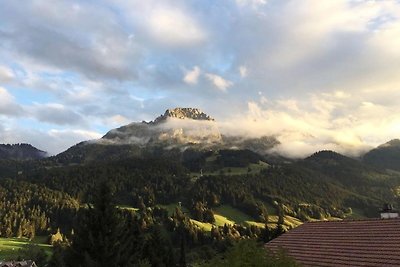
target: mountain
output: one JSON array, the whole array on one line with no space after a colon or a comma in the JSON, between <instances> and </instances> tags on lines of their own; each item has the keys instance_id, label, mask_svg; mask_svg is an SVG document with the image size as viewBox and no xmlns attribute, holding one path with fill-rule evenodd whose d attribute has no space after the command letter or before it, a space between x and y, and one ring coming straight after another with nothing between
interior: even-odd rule
<instances>
[{"instance_id":1,"label":"mountain","mask_svg":"<svg viewBox=\"0 0 400 267\"><path fill-rule=\"evenodd\" d=\"M176 157L180 158L182 153L186 150L207 152L226 149L249 150L261 154L265 154L279 142L275 137L269 136L264 136L257 138L222 134L220 130L218 124L215 119L200 110L196 108L176 108L166 110L164 114L149 122L144 121L140 122L134 122L116 129L111 130L99 139L81 143L74 146L54 158L60 163L71 161L77 163L101 159L106 160L111 160L141 156L157 156Z\"/></svg>"},{"instance_id":2,"label":"mountain","mask_svg":"<svg viewBox=\"0 0 400 267\"><path fill-rule=\"evenodd\" d=\"M381 145L365 154L363 158L363 162L375 167L400 171L400 139L395 139Z\"/></svg>"},{"instance_id":3,"label":"mountain","mask_svg":"<svg viewBox=\"0 0 400 267\"><path fill-rule=\"evenodd\" d=\"M400 172L387 171L387 166L394 170L398 161L400 141L395 139L371 151L362 159L353 159L332 151L319 151L304 159L290 160L263 154L279 142L272 137L251 138L238 136L226 136L220 132L216 120L197 109L187 109L177 108L166 112L151 122L132 123L110 131L103 138L80 143L54 157L37 160L0 160L0 233L0 237L22 236L30 238L34 235L45 236L59 232L73 240L72 229L76 236L76 223L89 209L85 209L93 202L105 180L114 193L119 219L130 225L124 233L146 237L140 240L156 243L160 239L151 231L158 228L170 242L164 247L173 247L172 251L180 251L180 237L185 233L188 255L199 253L198 258L204 261L203 249L226 246L226 240L271 238L281 228L277 225L283 221L282 229L289 229L307 221L322 220L355 219L368 217L377 218L382 203L391 203L400 208ZM0 145L0 152L18 151L40 151L29 145Z\"/></svg>"},{"instance_id":4,"label":"mountain","mask_svg":"<svg viewBox=\"0 0 400 267\"><path fill-rule=\"evenodd\" d=\"M223 149L225 140L222 133L216 150L210 146L203 145L201 139L197 145L177 142L183 139L167 140L171 146L164 145L166 141L158 139L160 135L170 134L165 125L177 120L179 124L216 123L213 119L197 111L192 113L170 111L151 122L136 123L121 127L118 131L111 131L101 139L78 144L55 157L33 161L18 161L8 160L0 161L0 194L3 204L4 215L0 217L0 224L5 226L0 229L0 237L17 236L22 228L22 235L28 237L33 233L47 235L59 228L62 233L70 233L79 209L93 202L94 193L102 182L108 181L115 192L116 203L121 211L135 213L142 230L151 229L153 225L163 225L173 236L177 237L178 216L187 216L185 223L199 234L188 249L204 243L216 229L221 235L232 233L238 238L259 238L267 217L269 226L274 227L279 220L279 215L284 214L285 227L289 228L305 221L315 220L378 217L382 203L393 203L395 207L400 207L400 177L399 173L371 166L363 161L350 158L332 151L321 151L301 160L285 161L274 161L249 149ZM262 145L265 140L237 137L233 142L248 147ZM137 143L132 137L145 137L149 132L154 134L145 144ZM133 132L141 127L147 127L145 132ZM211 238L210 243L220 239ZM188 134L184 129L180 134ZM162 222L156 221L163 218Z\"/></svg>"},{"instance_id":5,"label":"mountain","mask_svg":"<svg viewBox=\"0 0 400 267\"><path fill-rule=\"evenodd\" d=\"M360 193L362 194L367 192L364 191L376 186L379 187L383 184L391 179L391 176L383 169L378 169L362 162L362 161L347 157L333 151L321 151L315 153L311 156L303 160L302 164L309 169L315 170L329 178L331 182L339 183L346 188ZM371 196L374 194L371 191ZM366 186L369 188L364 188Z\"/></svg>"},{"instance_id":6,"label":"mountain","mask_svg":"<svg viewBox=\"0 0 400 267\"><path fill-rule=\"evenodd\" d=\"M132 144L144 147L158 146L162 146L166 148L179 148L184 149L188 148L207 149L249 149L257 152L264 153L279 142L273 137L250 138L239 136L229 136L222 134L215 119L214 119L200 110L195 108L177 108L166 110L164 114L150 122L133 123L110 131L102 138L97 142L101 144Z\"/></svg>"},{"instance_id":7,"label":"mountain","mask_svg":"<svg viewBox=\"0 0 400 267\"><path fill-rule=\"evenodd\" d=\"M197 120L214 121L216 120L212 118L200 110L196 108L176 108L174 109L167 109L164 114L155 119L156 120L152 123L159 123L165 121L169 118L188 119Z\"/></svg>"},{"instance_id":8,"label":"mountain","mask_svg":"<svg viewBox=\"0 0 400 267\"><path fill-rule=\"evenodd\" d=\"M104 144L131 144L145 147L161 145L168 147L197 146L204 148L209 147L222 142L222 138L215 120L198 109L192 108L176 108L166 110L164 114L160 116L153 121L149 122L133 123L110 131L97 143Z\"/></svg>"},{"instance_id":9,"label":"mountain","mask_svg":"<svg viewBox=\"0 0 400 267\"><path fill-rule=\"evenodd\" d=\"M29 144L0 144L0 159L2 160L7 159L20 160L37 159L41 159L47 157L47 153L36 148Z\"/></svg>"}]
</instances>

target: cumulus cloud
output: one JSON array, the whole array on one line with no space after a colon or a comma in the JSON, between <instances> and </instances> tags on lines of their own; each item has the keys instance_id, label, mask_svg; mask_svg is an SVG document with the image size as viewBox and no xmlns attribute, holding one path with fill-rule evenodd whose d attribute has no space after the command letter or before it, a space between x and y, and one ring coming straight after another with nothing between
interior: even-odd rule
<instances>
[{"instance_id":1,"label":"cumulus cloud","mask_svg":"<svg viewBox=\"0 0 400 267\"><path fill-rule=\"evenodd\" d=\"M236 0L236 3L240 6L250 6L254 8L256 8L260 6L265 5L267 2L267 0Z\"/></svg>"},{"instance_id":2,"label":"cumulus cloud","mask_svg":"<svg viewBox=\"0 0 400 267\"><path fill-rule=\"evenodd\" d=\"M100 78L131 79L135 77L135 70L129 67L129 63L126 59L135 59L135 44L130 42L129 38L115 22L116 18L112 11L104 8L100 5L94 6L90 3L82 2L77 4L67 1L59 1L49 5L43 2L31 2L21 6L13 1L4 1L0 14L7 23L0 30L0 37L2 41L2 50L7 49L10 55L32 65L39 64L61 70L74 71L92 78Z\"/></svg>"},{"instance_id":3,"label":"cumulus cloud","mask_svg":"<svg viewBox=\"0 0 400 267\"><path fill-rule=\"evenodd\" d=\"M0 115L13 116L19 116L23 114L23 110L22 106L21 106L15 102L15 98L4 88L0 87Z\"/></svg>"},{"instance_id":4,"label":"cumulus cloud","mask_svg":"<svg viewBox=\"0 0 400 267\"><path fill-rule=\"evenodd\" d=\"M119 114L112 116L106 118L105 121L106 125L109 125L109 127L120 127L118 126L129 124L131 121L127 118Z\"/></svg>"},{"instance_id":5,"label":"cumulus cloud","mask_svg":"<svg viewBox=\"0 0 400 267\"><path fill-rule=\"evenodd\" d=\"M193 70L189 71L186 72L184 77L183 80L186 83L191 85L199 83L198 82L199 77L201 73L201 72L200 68L198 66L194 66Z\"/></svg>"},{"instance_id":6,"label":"cumulus cloud","mask_svg":"<svg viewBox=\"0 0 400 267\"><path fill-rule=\"evenodd\" d=\"M56 103L50 103L48 104L37 104L33 106L29 107L31 115L35 118L41 121L58 125L77 125L85 123L83 119L79 114L63 105Z\"/></svg>"},{"instance_id":7,"label":"cumulus cloud","mask_svg":"<svg viewBox=\"0 0 400 267\"><path fill-rule=\"evenodd\" d=\"M227 88L231 87L233 84L234 83L230 81L225 79L218 75L210 73L205 73L206 76L212 84L220 90L224 92L228 91L227 90Z\"/></svg>"},{"instance_id":8,"label":"cumulus cloud","mask_svg":"<svg viewBox=\"0 0 400 267\"><path fill-rule=\"evenodd\" d=\"M243 78L247 77L248 73L248 69L244 66L240 66L239 69L240 76Z\"/></svg>"},{"instance_id":9,"label":"cumulus cloud","mask_svg":"<svg viewBox=\"0 0 400 267\"><path fill-rule=\"evenodd\" d=\"M400 136L400 119L397 115L400 109L397 105L380 105L373 102L373 95L344 95L340 90L329 94L324 93L316 94L298 101L286 101L278 100L262 104L262 101L249 102L247 112L242 115L234 117L221 124L224 132L256 137L267 135L275 136L282 143L271 151L291 157L305 157L319 150L332 150L352 156L358 156L373 147Z\"/></svg>"},{"instance_id":10,"label":"cumulus cloud","mask_svg":"<svg viewBox=\"0 0 400 267\"><path fill-rule=\"evenodd\" d=\"M3 24L0 28L0 81L5 88L0 90L0 113L12 121L9 125L22 123L21 118L34 121L31 127L43 132L49 127L78 127L82 130L109 129L118 121L148 120L168 108L185 105L209 110L219 121L225 121L234 115L250 114L249 102L254 116L247 117L250 130L275 133L271 129L279 129L292 141L290 147L298 151L311 150L313 144L330 144L335 148L339 143L375 145L399 134L396 126L398 110L400 58L400 5L397 1L307 0L243 0L210 2L204 1L164 0L145 0L57 1L50 4L43 1L33 1L20 5L15 0L2 1L0 12ZM254 119L268 125L269 130L254 123ZM186 90L190 84L202 90ZM49 106L47 102L57 102L60 106ZM192 67L182 74L182 66ZM292 122L294 131L286 130ZM380 127L371 131L373 123ZM376 113L383 118L378 122ZM361 131L377 133L368 135Z\"/></svg>"},{"instance_id":11,"label":"cumulus cloud","mask_svg":"<svg viewBox=\"0 0 400 267\"><path fill-rule=\"evenodd\" d=\"M13 79L14 79L15 76L12 70L5 66L0 65L0 82L7 82Z\"/></svg>"},{"instance_id":12,"label":"cumulus cloud","mask_svg":"<svg viewBox=\"0 0 400 267\"><path fill-rule=\"evenodd\" d=\"M39 139L34 138L33 139L36 143L39 140L41 146L46 148L49 153L53 155L65 150L74 145L80 142L85 141L101 138L102 135L100 133L92 131L88 131L77 129L61 129L63 130L56 129L52 129L44 133L45 139L43 137L39 137ZM43 139L48 141L45 143L42 141Z\"/></svg>"},{"instance_id":13,"label":"cumulus cloud","mask_svg":"<svg viewBox=\"0 0 400 267\"><path fill-rule=\"evenodd\" d=\"M101 137L101 134L95 131L86 130L82 130L78 128L55 128L43 129L33 128L29 126L29 123L18 124L13 122L12 118L0 119L0 137L1 143L7 143L11 144L20 143L29 143L41 150L48 152L50 156L57 154L82 141L96 139Z\"/></svg>"},{"instance_id":14,"label":"cumulus cloud","mask_svg":"<svg viewBox=\"0 0 400 267\"><path fill-rule=\"evenodd\" d=\"M165 7L157 7L156 5L155 9L150 12L146 26L148 27L153 38L155 38L158 42L169 45L177 46L200 42L205 39L205 34L199 25L193 20L189 14L185 14L183 10L177 8Z\"/></svg>"}]
</instances>

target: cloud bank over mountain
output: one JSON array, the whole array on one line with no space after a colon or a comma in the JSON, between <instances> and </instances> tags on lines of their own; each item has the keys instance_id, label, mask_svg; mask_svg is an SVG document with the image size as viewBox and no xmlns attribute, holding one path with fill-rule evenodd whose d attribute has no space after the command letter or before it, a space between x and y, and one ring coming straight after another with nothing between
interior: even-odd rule
<instances>
[{"instance_id":1,"label":"cloud bank over mountain","mask_svg":"<svg viewBox=\"0 0 400 267\"><path fill-rule=\"evenodd\" d=\"M28 142L53 154L58 152L79 141L99 137L110 129L132 121L150 120L168 108L179 106L199 107L214 117L229 130L251 135L276 134L282 143L279 152L299 156L321 149L334 149L345 152L354 147L358 151L400 136L398 103L400 80L400 5L398 1L339 0L335 1L289 0L234 0L208 1L198 0L68 1L64 0L53 2L38 0L21 3L17 1L4 0L0 12L0 108L1 142Z\"/></svg>"}]
</instances>

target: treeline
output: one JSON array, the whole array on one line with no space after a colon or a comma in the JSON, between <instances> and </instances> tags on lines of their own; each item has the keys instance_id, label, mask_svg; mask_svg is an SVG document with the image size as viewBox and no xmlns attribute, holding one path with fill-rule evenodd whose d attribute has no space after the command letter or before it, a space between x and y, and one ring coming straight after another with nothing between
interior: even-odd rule
<instances>
[{"instance_id":1,"label":"treeline","mask_svg":"<svg viewBox=\"0 0 400 267\"><path fill-rule=\"evenodd\" d=\"M195 203L199 201L204 204L207 203L208 208L216 207L222 204L229 204L258 220L262 220L268 212L265 206L276 207L272 212L277 212L280 206L286 214L305 220L312 218L320 219L332 216L339 217L343 217L350 212L348 206L351 200L365 203L364 209L369 204L377 204L370 201L368 203L368 198L360 196L348 191L341 187L325 180L327 178L309 170L303 169L299 167L295 168L288 166L272 167L258 174L254 174L231 176L205 176L196 181L191 190L191 201Z\"/></svg>"},{"instance_id":2,"label":"treeline","mask_svg":"<svg viewBox=\"0 0 400 267\"><path fill-rule=\"evenodd\" d=\"M98 163L90 163L86 165L68 166L63 167L43 168L27 174L22 179L27 180L33 183L40 184L52 189L67 193L78 200L83 203L91 202L90 193L98 187L98 182L105 179L109 179L115 187L117 192L116 196L118 204L123 204L135 206L142 200L148 205L176 203L185 193L190 182L190 178L187 173L187 170L180 164L171 160L157 159L143 159L136 158L117 161Z\"/></svg>"},{"instance_id":3,"label":"treeline","mask_svg":"<svg viewBox=\"0 0 400 267\"><path fill-rule=\"evenodd\" d=\"M213 218L212 209L222 204L229 204L246 213L258 221L263 221L268 212L265 206L274 206L276 210L280 204L284 204L286 214L304 219L311 218L322 218L331 216L342 217L348 210L347 202L358 197L338 185L330 182L319 173L297 166L292 165L272 167L260 173L231 176L220 175L216 176L204 176L194 182L188 174L188 170L178 162L164 159L133 159L120 161L61 167L54 167L50 169L41 168L31 173L27 173L18 178L59 191L67 193L82 203L91 203L90 193L97 188L99 180L110 179L116 188L116 197L118 204L122 204L137 207L143 204L150 207L160 204L166 204L182 202L191 212L195 219L205 222L212 222Z\"/></svg>"},{"instance_id":4,"label":"treeline","mask_svg":"<svg viewBox=\"0 0 400 267\"><path fill-rule=\"evenodd\" d=\"M331 152L320 152L305 160L290 164L276 164L258 173L249 172L245 175L226 175L204 176L197 179L190 178L189 171L180 161L173 158L135 158L113 161L96 162L72 166L46 165L45 161L13 162L8 164L4 161L0 163L1 199L4 206L0 211L2 226L0 234L4 236L26 236L31 236L33 231L41 233L61 227L63 231L72 227L71 219L79 205L93 202L92 195L102 180L110 180L115 188L115 197L118 205L126 205L140 208L144 206L153 208L159 204L168 204L181 202L188 209L192 218L204 222L214 222L214 208L224 204L228 204L252 217L255 221L264 222L269 214L280 211L303 220L328 218L332 216L343 218L351 213L351 207L362 210L367 215L374 217L383 202L397 203L391 190L398 182L398 178L386 176L375 178L368 178L379 173L366 167L358 162ZM236 153L249 156L251 161L259 159L243 150L234 153L222 151L221 155L228 159ZM14 181L4 179L14 170L22 170L15 176Z\"/></svg>"},{"instance_id":5,"label":"treeline","mask_svg":"<svg viewBox=\"0 0 400 267\"><path fill-rule=\"evenodd\" d=\"M70 236L69 241L59 242L49 266L181 266L187 266L187 263L198 263L212 258L218 253L224 251L238 241L249 238L265 242L281 233L282 229L278 226L277 230L270 230L266 227L262 229L255 227L248 228L237 225L233 226L215 227L209 232L205 232L192 223L189 218L177 207L173 215L169 217L166 210L158 207L151 208L143 207L138 212L116 209L112 194L112 186L108 183L102 183L93 198L94 202L88 209L81 209L75 224L74 234Z\"/></svg>"},{"instance_id":6,"label":"treeline","mask_svg":"<svg viewBox=\"0 0 400 267\"><path fill-rule=\"evenodd\" d=\"M330 167L320 170L317 163L306 163L310 166L305 167L298 163L286 165L275 165L259 173L249 173L245 175L225 176L227 175L204 176L194 181L179 161L163 159L135 159L71 166L44 168L39 165L29 171L25 171L16 178L43 187L66 193L81 203L91 203L90 193L97 188L99 180L108 179L112 181L116 189L116 197L118 204L127 205L137 207L143 203L147 206L151 207L157 204L166 204L182 202L191 212L194 218L204 222L213 222L212 209L222 204L229 204L246 213L258 221L262 221L268 212L265 206L276 207L269 212L275 212L279 205L283 207L285 214L305 220L312 218L319 219L332 216L343 217L350 212L349 206L366 209L380 206L385 192L389 195L389 186L379 186L366 188L363 195L358 189L348 190L349 182L344 186L341 181ZM365 186L359 185L362 189L372 184L367 180ZM381 200L376 197L377 191L382 196Z\"/></svg>"},{"instance_id":7,"label":"treeline","mask_svg":"<svg viewBox=\"0 0 400 267\"><path fill-rule=\"evenodd\" d=\"M6 179L0 180L0 237L25 237L32 238L36 235L41 235L49 233L51 229L60 227L66 232L71 230L72 222L79 207L78 202L65 193L57 191L51 190L43 186L22 181L18 181Z\"/></svg>"},{"instance_id":8,"label":"treeline","mask_svg":"<svg viewBox=\"0 0 400 267\"><path fill-rule=\"evenodd\" d=\"M208 151L204 152L191 149L187 149L182 153L181 160L182 164L191 171L195 171L199 172L200 170L207 171L214 171L219 170L226 167L246 167L252 163L257 163L261 160L264 160L264 158L258 154L252 151L247 149L241 150L232 150L224 149L217 151ZM214 156L215 160L211 161L207 160L207 159Z\"/></svg>"}]
</instances>

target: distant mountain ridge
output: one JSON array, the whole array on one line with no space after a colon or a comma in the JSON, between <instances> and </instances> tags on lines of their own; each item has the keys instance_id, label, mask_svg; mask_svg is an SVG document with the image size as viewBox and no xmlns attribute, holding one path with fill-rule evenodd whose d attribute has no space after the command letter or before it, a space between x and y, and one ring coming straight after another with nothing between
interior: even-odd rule
<instances>
[{"instance_id":1,"label":"distant mountain ridge","mask_svg":"<svg viewBox=\"0 0 400 267\"><path fill-rule=\"evenodd\" d=\"M204 151L227 149L243 150L247 149L260 154L265 154L280 142L274 136L262 136L257 138L222 134L215 119L205 113L197 108L175 108L173 109L168 109L153 121L134 122L109 131L102 138L78 144L64 152L59 154L56 158L63 158L62 163L71 159L76 163L84 161L91 161L101 158L102 160L109 159L146 156L151 155L155 156L177 154L181 153L187 150Z\"/></svg>"},{"instance_id":2,"label":"distant mountain ridge","mask_svg":"<svg viewBox=\"0 0 400 267\"><path fill-rule=\"evenodd\" d=\"M314 219L376 217L383 202L394 203L395 207L400 207L400 173L379 168L362 160L348 157L332 151L319 151L304 159L292 160L281 159L271 160L273 154L261 155L257 150L265 151L276 144L273 137L249 138L239 136L227 137L220 133L215 121L209 118L200 111L179 114L181 110L174 110L165 113L159 123L150 122L132 123L110 131L101 139L79 143L59 155L40 161L0 161L0 178L18 177L17 179L69 194L75 198L90 201L89 196L100 177L107 177L117 183L119 204L136 207L139 199L146 201L145 205L163 204L168 205L181 201L185 203L204 202L208 207L216 210L221 205L229 205L259 221L266 208L273 213L281 210L286 214L304 221ZM206 138L209 133L218 133L214 142L195 138L200 128L210 131L200 135ZM400 147L398 141L394 140L377 148L379 150ZM400 155L400 151L394 151L392 155ZM190 142L189 138L199 143ZM190 209L192 204L186 204Z\"/></svg>"},{"instance_id":3,"label":"distant mountain ridge","mask_svg":"<svg viewBox=\"0 0 400 267\"><path fill-rule=\"evenodd\" d=\"M276 137L272 136L249 137L232 133L226 134L220 131L216 120L198 108L173 108L166 111L152 121L134 122L109 131L101 139L81 142L56 156L59 162L70 162L79 163L100 160L104 161L135 157L181 157L183 152L187 150L191 153L226 150L248 150L257 153L270 160L286 161L285 157L281 157L274 152L280 143ZM367 166L386 169L400 170L400 139L394 139L368 152L361 158L357 159L351 164L339 154L331 151L322 151L310 156L307 160L310 164L315 160L329 164L335 164L336 160L342 161L347 167L357 163L363 163Z\"/></svg>"},{"instance_id":4,"label":"distant mountain ridge","mask_svg":"<svg viewBox=\"0 0 400 267\"><path fill-rule=\"evenodd\" d=\"M364 162L373 166L386 169L390 169L400 171L400 139L394 139L381 145L374 149L366 153L363 157L363 162Z\"/></svg>"},{"instance_id":5,"label":"distant mountain ridge","mask_svg":"<svg viewBox=\"0 0 400 267\"><path fill-rule=\"evenodd\" d=\"M47 153L44 151L38 149L29 144L25 144L24 143L20 144L0 144L0 159L26 160L31 159L41 159L47 157Z\"/></svg>"}]
</instances>

